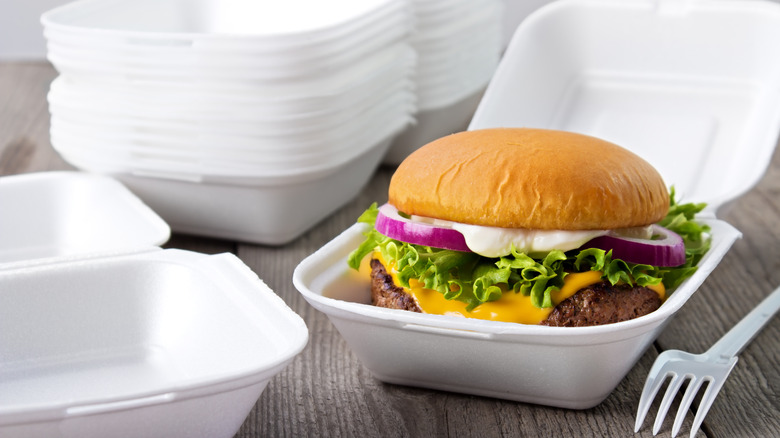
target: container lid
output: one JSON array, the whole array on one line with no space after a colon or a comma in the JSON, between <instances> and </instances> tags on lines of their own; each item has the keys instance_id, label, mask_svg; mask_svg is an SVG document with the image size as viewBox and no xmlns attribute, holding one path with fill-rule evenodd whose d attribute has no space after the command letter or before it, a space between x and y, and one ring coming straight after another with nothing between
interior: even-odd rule
<instances>
[{"instance_id":1,"label":"container lid","mask_svg":"<svg viewBox=\"0 0 780 438\"><path fill-rule=\"evenodd\" d=\"M711 212L750 189L763 175L774 151L780 129L780 22L780 5L765 1L737 0L559 0L536 10L519 25L468 129L515 126L565 130L596 136L630 149L654 165L685 202L707 202Z\"/></svg>"},{"instance_id":2,"label":"container lid","mask_svg":"<svg viewBox=\"0 0 780 438\"><path fill-rule=\"evenodd\" d=\"M162 219L119 182L107 176L71 171L54 171L0 177L0 204L4 212L0 215L0 264L52 257L126 251L157 246L166 242L170 236L170 228Z\"/></svg>"}]
</instances>

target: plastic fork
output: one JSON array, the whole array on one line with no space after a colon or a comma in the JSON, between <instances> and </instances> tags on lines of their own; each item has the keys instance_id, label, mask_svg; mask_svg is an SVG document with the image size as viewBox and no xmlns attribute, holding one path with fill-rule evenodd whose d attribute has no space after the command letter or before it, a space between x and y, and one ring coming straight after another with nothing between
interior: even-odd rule
<instances>
[{"instance_id":1,"label":"plastic fork","mask_svg":"<svg viewBox=\"0 0 780 438\"><path fill-rule=\"evenodd\" d=\"M671 436L676 437L693 400L704 383L709 383L698 405L689 437L694 437L719 391L738 360L737 356L780 308L780 287L778 287L708 350L702 354L693 354L677 350L668 350L661 353L654 362L644 386L638 407L634 431L638 432L659 390L667 378L671 378L659 407L653 427L653 435L657 434L674 399L683 384L687 381L688 385L682 398L673 424Z\"/></svg>"}]
</instances>

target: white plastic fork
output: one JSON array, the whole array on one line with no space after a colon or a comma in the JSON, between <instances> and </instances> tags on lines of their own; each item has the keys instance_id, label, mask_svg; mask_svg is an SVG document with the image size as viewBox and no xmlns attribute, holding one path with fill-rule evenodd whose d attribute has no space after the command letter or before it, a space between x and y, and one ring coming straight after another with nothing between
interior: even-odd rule
<instances>
[{"instance_id":1,"label":"white plastic fork","mask_svg":"<svg viewBox=\"0 0 780 438\"><path fill-rule=\"evenodd\" d=\"M678 391L685 381L689 382L680 404L673 424L671 436L675 438L696 394L704 383L708 384L696 412L689 437L694 437L719 391L738 360L737 356L780 308L780 286L766 298L718 341L705 353L696 355L678 350L668 350L661 353L654 362L644 386L638 407L634 431L638 432L659 390L669 376L671 378L659 408L653 427L653 435L657 434Z\"/></svg>"}]
</instances>

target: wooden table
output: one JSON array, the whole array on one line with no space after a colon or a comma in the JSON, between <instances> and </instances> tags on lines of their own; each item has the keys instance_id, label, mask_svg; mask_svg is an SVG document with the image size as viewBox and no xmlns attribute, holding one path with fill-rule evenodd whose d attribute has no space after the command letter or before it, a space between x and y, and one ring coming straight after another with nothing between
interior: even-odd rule
<instances>
[{"instance_id":1,"label":"wooden table","mask_svg":"<svg viewBox=\"0 0 780 438\"><path fill-rule=\"evenodd\" d=\"M385 202L386 192L392 168L379 168L371 182L355 200L288 245L273 247L175 234L166 246L211 253L234 252L250 267L306 321L311 334L307 347L282 373L273 378L236 436L400 437L469 436L632 436L639 393L650 367L659 351L675 348L701 353L780 283L780 148L776 151L769 168L761 182L720 215L744 234L709 278L619 386L603 403L593 409L574 411L466 395L390 385L375 380L361 364L325 316L308 305L291 283L292 270L301 260L349 226L371 201ZM697 436L723 437L780 436L780 318L775 318L743 353ZM57 74L49 64L43 63L0 63L0 175L72 168L53 151L49 139L49 118L46 96L50 82ZM650 437L655 407L636 436ZM660 436L670 436L672 414L661 428ZM683 425L681 436L689 434L692 418L690 414Z\"/></svg>"}]
</instances>

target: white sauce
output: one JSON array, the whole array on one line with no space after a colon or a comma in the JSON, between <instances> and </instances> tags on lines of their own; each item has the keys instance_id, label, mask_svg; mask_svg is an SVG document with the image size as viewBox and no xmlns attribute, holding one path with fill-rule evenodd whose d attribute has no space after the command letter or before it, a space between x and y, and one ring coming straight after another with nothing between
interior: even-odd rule
<instances>
[{"instance_id":1,"label":"white sauce","mask_svg":"<svg viewBox=\"0 0 780 438\"><path fill-rule=\"evenodd\" d=\"M416 216L411 216L413 221L428 223L443 227L454 229L464 235L466 243L473 252L488 257L499 257L509 255L513 245L518 252L530 254L546 253L555 249L565 251L577 248L595 237L607 234L610 230L585 230L577 231L517 229L472 225ZM616 234L649 237L650 227L640 227L621 230Z\"/></svg>"}]
</instances>

